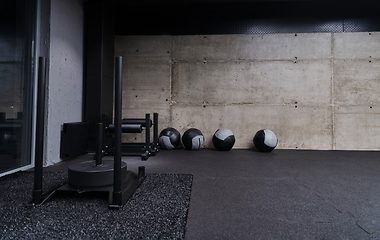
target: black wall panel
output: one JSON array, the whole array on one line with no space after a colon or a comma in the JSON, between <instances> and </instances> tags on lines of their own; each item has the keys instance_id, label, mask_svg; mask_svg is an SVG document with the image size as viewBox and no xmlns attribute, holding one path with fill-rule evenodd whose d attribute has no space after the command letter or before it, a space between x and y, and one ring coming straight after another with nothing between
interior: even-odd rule
<instances>
[{"instance_id":1,"label":"black wall panel","mask_svg":"<svg viewBox=\"0 0 380 240\"><path fill-rule=\"evenodd\" d=\"M85 122L77 122L75 123L64 123L61 133L60 156L62 159L66 159L75 157L79 155L87 153L88 147L89 127L89 123Z\"/></svg>"}]
</instances>

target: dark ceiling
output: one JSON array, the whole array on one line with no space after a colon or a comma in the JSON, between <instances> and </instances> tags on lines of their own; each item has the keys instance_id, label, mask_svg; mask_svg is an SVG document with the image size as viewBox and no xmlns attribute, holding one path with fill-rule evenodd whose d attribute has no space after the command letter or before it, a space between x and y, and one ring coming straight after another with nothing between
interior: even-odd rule
<instances>
[{"instance_id":1,"label":"dark ceiling","mask_svg":"<svg viewBox=\"0 0 380 240\"><path fill-rule=\"evenodd\" d=\"M115 0L117 6L173 6L184 5L205 4L226 3L232 3L236 4L237 3L258 2L299 2L314 1L312 0L234 0L180 0ZM330 0L330 2L334 1L335 0Z\"/></svg>"},{"instance_id":2,"label":"dark ceiling","mask_svg":"<svg viewBox=\"0 0 380 240\"><path fill-rule=\"evenodd\" d=\"M218 0L135 0L116 0L116 35L161 35L234 34L296 33L335 32L367 32L380 30L380 16L377 12L380 8L380 1L370 0L353 1L323 0L316 1L310 0Z\"/></svg>"}]
</instances>

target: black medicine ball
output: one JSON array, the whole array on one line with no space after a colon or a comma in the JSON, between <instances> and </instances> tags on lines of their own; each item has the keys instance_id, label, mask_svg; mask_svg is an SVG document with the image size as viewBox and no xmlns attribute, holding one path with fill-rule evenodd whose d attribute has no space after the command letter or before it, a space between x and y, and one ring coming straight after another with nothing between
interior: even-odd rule
<instances>
[{"instance_id":1,"label":"black medicine ball","mask_svg":"<svg viewBox=\"0 0 380 240\"><path fill-rule=\"evenodd\" d=\"M276 136L272 131L267 129L262 129L264 130L259 130L255 135L253 139L254 146L260 151L265 152L270 152L277 146L278 140Z\"/></svg>"},{"instance_id":2,"label":"black medicine ball","mask_svg":"<svg viewBox=\"0 0 380 240\"><path fill-rule=\"evenodd\" d=\"M159 143L161 148L171 150L169 149L173 149L179 146L180 142L180 133L175 129L170 127L163 130L162 130L159 136Z\"/></svg>"},{"instance_id":3,"label":"black medicine ball","mask_svg":"<svg viewBox=\"0 0 380 240\"><path fill-rule=\"evenodd\" d=\"M197 150L201 148L204 142L204 137L202 133L199 129L194 128L190 128L184 133L182 138L182 142L185 148L189 150Z\"/></svg>"},{"instance_id":4,"label":"black medicine ball","mask_svg":"<svg viewBox=\"0 0 380 240\"><path fill-rule=\"evenodd\" d=\"M235 142L235 138L231 130L222 128L222 129L217 130L213 136L213 143L215 147L217 150L228 151L232 148Z\"/></svg>"}]
</instances>

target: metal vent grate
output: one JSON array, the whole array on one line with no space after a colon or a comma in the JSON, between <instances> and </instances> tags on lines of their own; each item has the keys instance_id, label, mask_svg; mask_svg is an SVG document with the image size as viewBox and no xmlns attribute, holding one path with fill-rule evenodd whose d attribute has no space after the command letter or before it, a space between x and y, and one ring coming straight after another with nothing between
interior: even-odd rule
<instances>
[{"instance_id":1,"label":"metal vent grate","mask_svg":"<svg viewBox=\"0 0 380 240\"><path fill-rule=\"evenodd\" d=\"M348 19L344 20L344 32L365 32L380 31L380 17L376 16L378 17L362 17L354 19Z\"/></svg>"}]
</instances>

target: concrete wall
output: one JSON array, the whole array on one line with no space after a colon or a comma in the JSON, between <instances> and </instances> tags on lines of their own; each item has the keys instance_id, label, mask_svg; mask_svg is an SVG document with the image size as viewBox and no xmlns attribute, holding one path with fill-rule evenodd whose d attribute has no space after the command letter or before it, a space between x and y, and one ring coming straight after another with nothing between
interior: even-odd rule
<instances>
[{"instance_id":1,"label":"concrete wall","mask_svg":"<svg viewBox=\"0 0 380 240\"><path fill-rule=\"evenodd\" d=\"M218 128L229 128L234 132L236 139L235 148L251 148L253 135L259 130L265 128L273 130L279 139L278 148L293 149L346 149L367 150L380 149L380 60L380 33L318 33L312 34L225 35L185 36L115 36L115 54L124 57L123 117L141 117L146 112L159 112L160 130L169 126L177 128L183 134L188 128L195 127L202 131L206 139L205 147L213 147L212 136ZM129 141L138 141L141 136L132 134L124 138Z\"/></svg>"},{"instance_id":2,"label":"concrete wall","mask_svg":"<svg viewBox=\"0 0 380 240\"><path fill-rule=\"evenodd\" d=\"M83 32L84 22L83 1L75 0L51 0L50 39L49 73L46 96L47 100L45 125L47 129L45 141L45 165L53 164L60 161L60 149L61 127L64 122L75 122L82 121L83 76Z\"/></svg>"}]
</instances>

